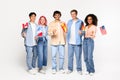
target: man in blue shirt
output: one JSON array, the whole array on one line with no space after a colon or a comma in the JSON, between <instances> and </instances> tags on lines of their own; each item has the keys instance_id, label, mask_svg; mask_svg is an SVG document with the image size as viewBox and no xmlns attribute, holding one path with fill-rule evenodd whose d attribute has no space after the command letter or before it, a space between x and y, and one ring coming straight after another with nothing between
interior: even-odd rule
<instances>
[{"instance_id":1,"label":"man in blue shirt","mask_svg":"<svg viewBox=\"0 0 120 80\"><path fill-rule=\"evenodd\" d=\"M81 61L82 47L82 36L80 32L81 30L82 25L83 27L83 21L77 18L77 14L78 14L77 10L71 10L70 14L71 14L72 19L68 21L67 25L68 29L67 35L68 49L68 69L67 73L69 74L69 73L73 72L73 62L74 58L73 60L74 56L74 52L75 53L77 68L77 72L80 74L82 74L82 68Z\"/></svg>"},{"instance_id":2,"label":"man in blue shirt","mask_svg":"<svg viewBox=\"0 0 120 80\"><path fill-rule=\"evenodd\" d=\"M35 22L36 17L36 13L32 12L29 14L30 22L29 20L27 28L23 28L22 30L22 34L21 32L23 39L24 37L24 42L27 54L26 57L26 61L28 69L28 72L34 75L36 74L36 70L35 69L36 65L37 51L37 44L35 38L35 37L37 33L36 34L37 30L37 24Z\"/></svg>"}]
</instances>

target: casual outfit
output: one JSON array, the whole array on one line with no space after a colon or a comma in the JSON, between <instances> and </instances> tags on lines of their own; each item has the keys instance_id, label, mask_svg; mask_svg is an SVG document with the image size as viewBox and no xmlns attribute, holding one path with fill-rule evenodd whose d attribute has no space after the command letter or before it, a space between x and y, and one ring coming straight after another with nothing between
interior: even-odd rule
<instances>
[{"instance_id":1,"label":"casual outfit","mask_svg":"<svg viewBox=\"0 0 120 80\"><path fill-rule=\"evenodd\" d=\"M84 60L86 64L87 72L90 73L94 73L95 72L94 65L93 56L94 44L94 40L93 40L95 36L96 32L96 26L92 26L89 28L88 29L88 25L85 29L85 36L84 34L85 38L84 36L83 46L84 58Z\"/></svg>"},{"instance_id":2,"label":"casual outfit","mask_svg":"<svg viewBox=\"0 0 120 80\"><path fill-rule=\"evenodd\" d=\"M40 70L44 68L42 67L46 67L47 65L47 56L48 50L47 49L48 41L47 37L48 33L47 35L48 31L48 27L47 26L43 26L39 25L37 29L37 32L41 32L40 31L42 32L42 36L40 38L39 36L37 42L38 56L38 67Z\"/></svg>"},{"instance_id":3,"label":"casual outfit","mask_svg":"<svg viewBox=\"0 0 120 80\"><path fill-rule=\"evenodd\" d=\"M27 29L23 29L22 32L23 34L23 31L26 35L26 37L24 37L24 42L27 54L26 57L26 59L28 70L31 70L31 72L33 68L36 68L36 64L37 54L37 44L35 38L36 34L37 24L29 22L28 24L28 28Z\"/></svg>"},{"instance_id":4,"label":"casual outfit","mask_svg":"<svg viewBox=\"0 0 120 80\"><path fill-rule=\"evenodd\" d=\"M69 20L67 25L68 29L67 35L68 49L68 68L69 72L72 72L73 70L73 62L74 58L73 60L74 56L74 51L75 53L77 67L77 71L80 72L82 71L81 59L82 49L82 35L79 34L79 30L80 30L83 24L83 21L79 19L75 20L77 21Z\"/></svg>"},{"instance_id":5,"label":"casual outfit","mask_svg":"<svg viewBox=\"0 0 120 80\"><path fill-rule=\"evenodd\" d=\"M56 22L58 21L53 21L49 24L48 33L51 37L51 43L52 57L52 66L53 74L57 69L57 64L56 60L57 52L59 53L59 70L64 70L63 65L64 67L64 60L65 50L66 38L66 34L61 27L61 23L64 23L60 21ZM56 33L54 33L54 30L56 30Z\"/></svg>"}]
</instances>

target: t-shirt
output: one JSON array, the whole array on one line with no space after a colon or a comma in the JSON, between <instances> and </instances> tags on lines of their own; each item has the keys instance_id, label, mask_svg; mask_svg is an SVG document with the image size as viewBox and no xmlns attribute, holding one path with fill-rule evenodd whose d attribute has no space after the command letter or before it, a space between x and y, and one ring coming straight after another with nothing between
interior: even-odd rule
<instances>
[{"instance_id":1,"label":"t-shirt","mask_svg":"<svg viewBox=\"0 0 120 80\"><path fill-rule=\"evenodd\" d=\"M36 34L36 24L34 23L30 23L31 25L33 36L33 46L36 45L37 45L35 38Z\"/></svg>"},{"instance_id":2,"label":"t-shirt","mask_svg":"<svg viewBox=\"0 0 120 80\"><path fill-rule=\"evenodd\" d=\"M76 44L75 31L75 27L76 21L73 21L73 22L71 26L70 39L69 44Z\"/></svg>"}]
</instances>

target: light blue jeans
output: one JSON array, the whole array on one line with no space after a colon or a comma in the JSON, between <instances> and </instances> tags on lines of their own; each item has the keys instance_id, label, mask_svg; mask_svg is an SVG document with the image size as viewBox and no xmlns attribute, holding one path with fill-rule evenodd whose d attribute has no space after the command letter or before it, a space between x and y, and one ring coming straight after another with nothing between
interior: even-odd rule
<instances>
[{"instance_id":1,"label":"light blue jeans","mask_svg":"<svg viewBox=\"0 0 120 80\"><path fill-rule=\"evenodd\" d=\"M76 59L77 71L82 71L81 57L82 51L82 45L76 45L68 44L68 70L73 71L73 66L74 56L74 52L75 54Z\"/></svg>"},{"instance_id":2,"label":"light blue jeans","mask_svg":"<svg viewBox=\"0 0 120 80\"><path fill-rule=\"evenodd\" d=\"M63 70L64 68L63 69L64 65L64 60L65 50L65 46L63 45L53 45L51 46L52 50L52 70L57 70L57 64L56 60L57 52L59 53L59 70Z\"/></svg>"},{"instance_id":3,"label":"light blue jeans","mask_svg":"<svg viewBox=\"0 0 120 80\"><path fill-rule=\"evenodd\" d=\"M25 45L27 54L26 57L26 61L28 69L28 70L32 70L31 69L36 67L36 63L37 55L37 46L26 46Z\"/></svg>"},{"instance_id":4,"label":"light blue jeans","mask_svg":"<svg viewBox=\"0 0 120 80\"><path fill-rule=\"evenodd\" d=\"M90 38L85 38L83 42L83 46L84 56L84 60L86 64L87 71L90 73L92 72L93 74L95 72L94 65L93 56L94 44L94 40Z\"/></svg>"},{"instance_id":5,"label":"light blue jeans","mask_svg":"<svg viewBox=\"0 0 120 80\"><path fill-rule=\"evenodd\" d=\"M47 47L48 43L47 40L45 41L39 41L37 46L38 52L38 67L40 70L43 66L47 66Z\"/></svg>"}]
</instances>

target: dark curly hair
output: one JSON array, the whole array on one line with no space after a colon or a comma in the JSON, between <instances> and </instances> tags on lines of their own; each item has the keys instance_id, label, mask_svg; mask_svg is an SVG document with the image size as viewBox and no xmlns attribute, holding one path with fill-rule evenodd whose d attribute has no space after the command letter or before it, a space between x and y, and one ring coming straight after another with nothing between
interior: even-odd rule
<instances>
[{"instance_id":1,"label":"dark curly hair","mask_svg":"<svg viewBox=\"0 0 120 80\"><path fill-rule=\"evenodd\" d=\"M59 14L61 17L62 15L60 11L55 11L54 10L53 17L57 14Z\"/></svg>"},{"instance_id":2,"label":"dark curly hair","mask_svg":"<svg viewBox=\"0 0 120 80\"><path fill-rule=\"evenodd\" d=\"M88 20L88 17L92 17L92 24L96 26L97 26L98 19L97 19L96 15L92 14L88 14L85 19L84 21L85 21L87 27L89 24L87 20Z\"/></svg>"}]
</instances>

